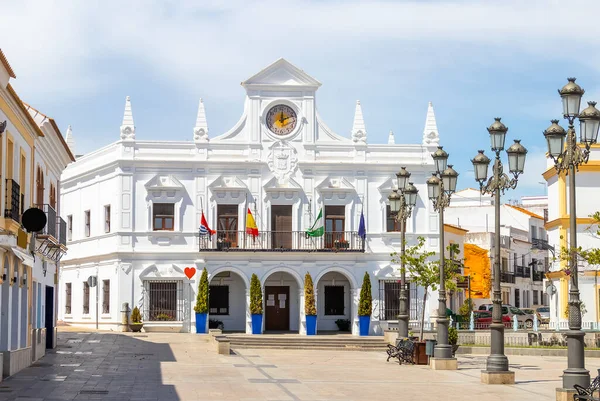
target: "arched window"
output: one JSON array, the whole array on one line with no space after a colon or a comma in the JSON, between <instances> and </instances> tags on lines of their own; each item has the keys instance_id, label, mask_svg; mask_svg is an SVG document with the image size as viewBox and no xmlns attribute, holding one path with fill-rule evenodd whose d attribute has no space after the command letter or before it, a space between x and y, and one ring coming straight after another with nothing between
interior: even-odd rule
<instances>
[{"instance_id":1,"label":"arched window","mask_svg":"<svg viewBox=\"0 0 600 401\"><path fill-rule=\"evenodd\" d=\"M42 208L44 203L44 178L42 169L38 166L37 170L36 189L36 203L39 208Z\"/></svg>"},{"instance_id":2,"label":"arched window","mask_svg":"<svg viewBox=\"0 0 600 401\"><path fill-rule=\"evenodd\" d=\"M51 183L50 188L50 204L53 209L56 209L56 189L54 185L54 184Z\"/></svg>"}]
</instances>

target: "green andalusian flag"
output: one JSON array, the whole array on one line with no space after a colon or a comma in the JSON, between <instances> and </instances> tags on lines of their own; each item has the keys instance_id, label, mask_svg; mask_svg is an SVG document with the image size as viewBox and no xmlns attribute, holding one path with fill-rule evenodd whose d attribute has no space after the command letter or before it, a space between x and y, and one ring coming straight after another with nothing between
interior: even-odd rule
<instances>
[{"instance_id":1,"label":"green andalusian flag","mask_svg":"<svg viewBox=\"0 0 600 401\"><path fill-rule=\"evenodd\" d=\"M323 236L324 232L324 228L321 219L322 221L322 207L312 227L308 230L306 232L307 235L313 237L318 237Z\"/></svg>"}]
</instances>

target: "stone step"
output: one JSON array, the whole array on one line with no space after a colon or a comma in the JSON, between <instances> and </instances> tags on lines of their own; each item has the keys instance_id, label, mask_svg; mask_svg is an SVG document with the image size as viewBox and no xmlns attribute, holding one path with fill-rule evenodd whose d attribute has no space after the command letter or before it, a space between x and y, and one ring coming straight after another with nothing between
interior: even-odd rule
<instances>
[{"instance_id":1,"label":"stone step","mask_svg":"<svg viewBox=\"0 0 600 401\"><path fill-rule=\"evenodd\" d=\"M388 348L381 336L373 337L334 336L318 336L286 335L229 335L226 337L230 340L231 348L247 348L296 349L348 350L382 351Z\"/></svg>"},{"instance_id":2,"label":"stone step","mask_svg":"<svg viewBox=\"0 0 600 401\"><path fill-rule=\"evenodd\" d=\"M367 347L356 347L350 346L346 347L338 346L340 347L332 346L321 346L313 345L309 346L293 345L254 344L231 344L231 349L278 349L301 350L331 350L354 351L371 351L384 352L388 347L377 346Z\"/></svg>"}]
</instances>

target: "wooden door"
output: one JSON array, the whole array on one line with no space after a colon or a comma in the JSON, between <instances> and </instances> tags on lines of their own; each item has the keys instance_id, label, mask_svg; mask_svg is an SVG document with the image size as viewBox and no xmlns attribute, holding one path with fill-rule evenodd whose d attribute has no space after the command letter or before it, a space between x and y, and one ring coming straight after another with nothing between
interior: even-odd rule
<instances>
[{"instance_id":1,"label":"wooden door","mask_svg":"<svg viewBox=\"0 0 600 401\"><path fill-rule=\"evenodd\" d=\"M238 233L238 205L217 205L217 239L223 243L225 248L233 248L237 247Z\"/></svg>"},{"instance_id":2,"label":"wooden door","mask_svg":"<svg viewBox=\"0 0 600 401\"><path fill-rule=\"evenodd\" d=\"M273 249L292 249L292 205L275 205L271 207L272 246Z\"/></svg>"},{"instance_id":3,"label":"wooden door","mask_svg":"<svg viewBox=\"0 0 600 401\"><path fill-rule=\"evenodd\" d=\"M345 206L325 206L325 248L332 248L336 246L336 242L342 241L344 240L345 218Z\"/></svg>"},{"instance_id":4,"label":"wooden door","mask_svg":"<svg viewBox=\"0 0 600 401\"><path fill-rule=\"evenodd\" d=\"M289 286L265 286L265 331L289 331Z\"/></svg>"}]
</instances>

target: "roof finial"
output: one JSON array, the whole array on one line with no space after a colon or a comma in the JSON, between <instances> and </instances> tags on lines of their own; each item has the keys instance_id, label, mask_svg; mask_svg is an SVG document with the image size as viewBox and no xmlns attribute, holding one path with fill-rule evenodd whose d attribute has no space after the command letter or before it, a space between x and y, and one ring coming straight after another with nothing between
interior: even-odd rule
<instances>
[{"instance_id":1,"label":"roof finial","mask_svg":"<svg viewBox=\"0 0 600 401\"><path fill-rule=\"evenodd\" d=\"M394 134L392 130L390 130L389 133L388 140L388 144L395 144L395 139Z\"/></svg>"},{"instance_id":2,"label":"roof finial","mask_svg":"<svg viewBox=\"0 0 600 401\"><path fill-rule=\"evenodd\" d=\"M365 124L361 107L360 100L357 100L356 103L354 120L352 130L351 132L352 136L352 140L356 143L366 143L367 135Z\"/></svg>"},{"instance_id":3,"label":"roof finial","mask_svg":"<svg viewBox=\"0 0 600 401\"><path fill-rule=\"evenodd\" d=\"M208 142L209 138L208 137L208 128L204 104L202 98L200 98L197 116L196 122L195 126L193 130L194 138L194 142Z\"/></svg>"},{"instance_id":4,"label":"roof finial","mask_svg":"<svg viewBox=\"0 0 600 401\"><path fill-rule=\"evenodd\" d=\"M126 99L123 119L120 131L121 131L121 139L126 140L135 140L135 127L133 119L131 104L130 97L127 95Z\"/></svg>"},{"instance_id":5,"label":"roof finial","mask_svg":"<svg viewBox=\"0 0 600 401\"><path fill-rule=\"evenodd\" d=\"M66 132L65 142L66 142L68 147L71 152L72 155L75 155L75 141L72 133L72 129L71 125L69 125Z\"/></svg>"},{"instance_id":6,"label":"roof finial","mask_svg":"<svg viewBox=\"0 0 600 401\"><path fill-rule=\"evenodd\" d=\"M428 107L426 119L425 126L423 134L423 145L430 146L435 146L439 144L439 132L437 127L436 120L433 107L432 102L429 102Z\"/></svg>"}]
</instances>

